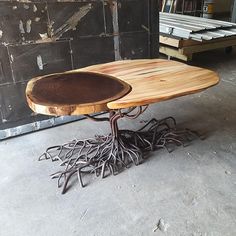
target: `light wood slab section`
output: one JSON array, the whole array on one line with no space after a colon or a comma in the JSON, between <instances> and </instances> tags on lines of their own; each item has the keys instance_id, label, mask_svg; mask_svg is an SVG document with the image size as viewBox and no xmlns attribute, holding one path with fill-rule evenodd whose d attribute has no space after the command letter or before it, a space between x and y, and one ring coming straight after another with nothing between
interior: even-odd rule
<instances>
[{"instance_id":1,"label":"light wood slab section","mask_svg":"<svg viewBox=\"0 0 236 236\"><path fill-rule=\"evenodd\" d=\"M219 78L217 74L210 70L187 65L179 62L160 59L143 59L139 60L126 60L91 66L76 71L90 71L113 76L131 85L132 89L131 92L124 96L107 104L108 108L113 109L118 109L144 105L158 102L190 94L196 93L215 85L219 82Z\"/></svg>"},{"instance_id":2,"label":"light wood slab section","mask_svg":"<svg viewBox=\"0 0 236 236\"><path fill-rule=\"evenodd\" d=\"M60 115L70 115L87 114L109 110L106 103L117 99L127 94L131 89L130 85L118 79L108 75L104 75L90 72L76 72L71 71L70 73L59 73L35 78L28 82L26 90L26 95L27 101L31 109L36 112L42 114L59 116Z\"/></svg>"}]
</instances>

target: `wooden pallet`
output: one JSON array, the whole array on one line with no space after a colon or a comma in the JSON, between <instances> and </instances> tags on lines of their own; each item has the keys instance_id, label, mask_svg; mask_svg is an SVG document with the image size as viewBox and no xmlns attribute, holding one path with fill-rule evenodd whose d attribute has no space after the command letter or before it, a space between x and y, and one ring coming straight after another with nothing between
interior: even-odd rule
<instances>
[{"instance_id":1,"label":"wooden pallet","mask_svg":"<svg viewBox=\"0 0 236 236\"><path fill-rule=\"evenodd\" d=\"M193 54L196 53L211 50L222 48L228 48L226 47L236 46L236 36L228 37L206 41L200 42L191 40L187 40L169 37L167 36L160 35L160 45L159 52L168 56L171 57L177 58L184 61L191 61L192 59Z\"/></svg>"}]
</instances>

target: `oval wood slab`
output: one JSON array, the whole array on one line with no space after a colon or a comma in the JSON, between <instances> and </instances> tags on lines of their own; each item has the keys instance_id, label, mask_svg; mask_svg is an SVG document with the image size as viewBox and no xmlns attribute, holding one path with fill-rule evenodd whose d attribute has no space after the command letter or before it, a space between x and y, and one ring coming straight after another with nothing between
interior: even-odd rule
<instances>
[{"instance_id":1,"label":"oval wood slab","mask_svg":"<svg viewBox=\"0 0 236 236\"><path fill-rule=\"evenodd\" d=\"M43 114L54 115L71 115L86 114L103 111L110 109L119 109L137 106L145 105L170 99L181 96L199 92L212 86L219 82L219 76L213 71L197 67L187 65L179 62L160 59L143 59L141 60L131 60L119 61L91 66L85 68L47 76L38 77L30 81L27 86L26 94L29 105L35 112ZM81 81L74 78L75 75L79 76L81 72L89 72L93 77L93 83L88 82L84 88L86 87L87 100L84 100L81 91L75 89L75 88L81 89L80 85ZM123 81L121 90L113 90L109 88L109 83L105 87L101 81L101 76L118 82ZM37 87L39 82L49 78L48 83L44 88L48 90L42 91L42 83L41 90ZM103 90L107 92L105 97L94 97L94 92ZM72 85L68 85L67 78L71 78L70 76L74 77ZM60 81L62 87L58 89L55 81ZM78 92L70 94L71 88Z\"/></svg>"},{"instance_id":2,"label":"oval wood slab","mask_svg":"<svg viewBox=\"0 0 236 236\"><path fill-rule=\"evenodd\" d=\"M40 114L55 115L67 115L88 114L108 110L107 103L113 100L115 100L127 94L131 89L131 87L123 81L121 81L111 76L88 72L73 72L69 73L61 73L34 78L27 84L26 95L28 103L32 110Z\"/></svg>"},{"instance_id":3,"label":"oval wood slab","mask_svg":"<svg viewBox=\"0 0 236 236\"><path fill-rule=\"evenodd\" d=\"M87 67L77 71L92 71L113 76L131 85L132 91L126 95L118 99L108 103L108 108L113 109L118 109L144 105L158 102L171 99L177 97L186 95L196 93L215 85L219 82L219 78L217 74L210 70L187 65L183 63L169 60L157 59L144 59L140 60L129 60L119 61Z\"/></svg>"}]
</instances>

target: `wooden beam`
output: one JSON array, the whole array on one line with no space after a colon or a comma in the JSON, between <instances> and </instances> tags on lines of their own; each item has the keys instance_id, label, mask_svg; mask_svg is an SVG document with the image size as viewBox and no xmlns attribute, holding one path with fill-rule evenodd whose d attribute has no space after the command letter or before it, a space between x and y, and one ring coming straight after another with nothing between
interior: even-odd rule
<instances>
[{"instance_id":1,"label":"wooden beam","mask_svg":"<svg viewBox=\"0 0 236 236\"><path fill-rule=\"evenodd\" d=\"M181 39L170 37L167 35L160 35L160 43L170 46L178 48L186 47L196 45L210 44L211 43L224 42L230 40L236 40L236 36L233 36L225 38L213 39L209 41L206 40L201 42L202 41L196 41L189 39Z\"/></svg>"},{"instance_id":2,"label":"wooden beam","mask_svg":"<svg viewBox=\"0 0 236 236\"><path fill-rule=\"evenodd\" d=\"M164 12L167 0L163 0L161 12Z\"/></svg>"},{"instance_id":3,"label":"wooden beam","mask_svg":"<svg viewBox=\"0 0 236 236\"><path fill-rule=\"evenodd\" d=\"M224 39L226 40L217 42L218 41L212 42L196 45L191 46L187 47L184 47L180 49L180 52L183 54L191 54L193 53L206 51L221 48L225 48L231 46L235 46L236 44L236 39L234 39L230 40L226 38Z\"/></svg>"},{"instance_id":4,"label":"wooden beam","mask_svg":"<svg viewBox=\"0 0 236 236\"><path fill-rule=\"evenodd\" d=\"M160 41L159 42L163 44L178 48L181 47L181 44L183 40L169 37L168 36L164 36L160 35L159 38Z\"/></svg>"},{"instance_id":5,"label":"wooden beam","mask_svg":"<svg viewBox=\"0 0 236 236\"><path fill-rule=\"evenodd\" d=\"M171 3L169 11L169 13L173 12L173 8L175 0L172 0Z\"/></svg>"},{"instance_id":6,"label":"wooden beam","mask_svg":"<svg viewBox=\"0 0 236 236\"><path fill-rule=\"evenodd\" d=\"M159 48L159 52L171 57L177 58L184 61L191 61L192 59L192 54L186 54L182 53L180 49L173 48L165 46L160 46Z\"/></svg>"}]
</instances>

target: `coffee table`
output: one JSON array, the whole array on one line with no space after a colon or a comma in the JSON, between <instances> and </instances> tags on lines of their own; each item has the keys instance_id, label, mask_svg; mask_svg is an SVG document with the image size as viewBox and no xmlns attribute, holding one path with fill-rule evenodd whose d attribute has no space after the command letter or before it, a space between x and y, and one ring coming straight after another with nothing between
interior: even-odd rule
<instances>
[{"instance_id":1,"label":"coffee table","mask_svg":"<svg viewBox=\"0 0 236 236\"><path fill-rule=\"evenodd\" d=\"M119 130L118 121L123 118L130 119L135 119L146 110L149 104L155 103L202 91L218 83L220 79L215 72L202 68L190 66L179 62L160 59L143 59L139 60L125 60L91 66L80 69L38 77L29 81L26 90L27 101L31 109L37 113L56 116L65 115L77 115L82 114L92 120L99 122L109 122L112 132L106 136L98 135L93 138L82 140L75 139L65 144L49 147L39 159L50 159L54 161L58 160L62 169L51 176L58 179L58 186L62 188L62 193L66 193L68 181L76 174L81 185L84 188L83 175L92 173L103 178L111 174L115 175L132 164L138 165L147 157L149 152L162 148L172 152L173 145L182 145L199 135L195 132L187 129L179 131L176 126L176 120L172 117L168 117L161 120L152 119L142 127L134 131L130 130ZM109 115L104 117L95 117L90 114L107 111Z\"/></svg>"}]
</instances>

